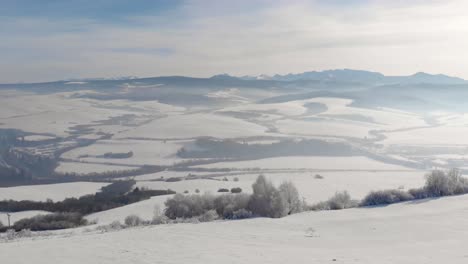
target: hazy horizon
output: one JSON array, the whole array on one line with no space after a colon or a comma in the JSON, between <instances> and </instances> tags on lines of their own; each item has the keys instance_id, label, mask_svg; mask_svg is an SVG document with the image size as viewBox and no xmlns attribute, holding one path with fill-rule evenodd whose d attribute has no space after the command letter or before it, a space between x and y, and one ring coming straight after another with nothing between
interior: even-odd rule
<instances>
[{"instance_id":1,"label":"hazy horizon","mask_svg":"<svg viewBox=\"0 0 468 264\"><path fill-rule=\"evenodd\" d=\"M122 80L141 79L150 78L169 77L173 77L202 78L211 78L217 76L226 75L232 77L238 78L257 77L271 77L273 78L277 75L281 76L294 75L298 75L306 73L315 72L322 73L320 72L337 71L357 71L364 72L381 74L386 77L409 77L414 76L418 74L426 74L434 76L440 75L445 76L452 78L458 78L463 80L467 80L459 76L452 75L448 75L443 73L431 73L424 71L415 72L410 74L402 75L390 75L380 72L370 70L362 69L351 69L345 68L341 69L337 68L338 69L332 69L314 70L299 72L290 72L282 74L277 73L269 74L258 74L234 75L226 72L218 73L212 75L202 76L197 76L176 74L166 75L131 76L129 75L123 76L110 76L102 77L104 76L88 77L85 76L81 77L74 77L58 79L53 79L40 81L20 82L16 82L0 83L1 84L24 84L45 83L49 82L72 81L77 81L108 80Z\"/></svg>"}]
</instances>

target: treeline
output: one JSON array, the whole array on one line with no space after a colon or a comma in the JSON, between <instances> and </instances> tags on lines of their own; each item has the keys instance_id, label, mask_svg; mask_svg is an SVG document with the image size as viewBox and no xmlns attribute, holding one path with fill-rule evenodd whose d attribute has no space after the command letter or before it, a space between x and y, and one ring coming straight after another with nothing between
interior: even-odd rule
<instances>
[{"instance_id":1,"label":"treeline","mask_svg":"<svg viewBox=\"0 0 468 264\"><path fill-rule=\"evenodd\" d=\"M68 198L62 201L56 202L49 200L45 202L33 201L20 201L8 200L0 201L0 211L9 212L16 212L34 210L38 210L61 213L76 213L84 215L107 210L127 205L151 198L153 196L175 194L175 192L171 190L147 190L136 188L132 190L135 183L133 179L128 181L118 181L102 188L101 192L96 193L96 194L83 196L79 198Z\"/></svg>"},{"instance_id":2,"label":"treeline","mask_svg":"<svg viewBox=\"0 0 468 264\"><path fill-rule=\"evenodd\" d=\"M64 173L60 173L54 172L54 178L58 180L79 181L88 181L105 180L123 178L127 177L131 177L140 175L154 173L162 171L166 168L165 167L149 165L145 165L134 169L122 170L118 170L102 172L82 173L70 172ZM81 162L84 166L88 163L84 162Z\"/></svg>"},{"instance_id":3,"label":"treeline","mask_svg":"<svg viewBox=\"0 0 468 264\"><path fill-rule=\"evenodd\" d=\"M53 213L55 214L39 215L34 217L22 219L16 222L10 227L2 226L0 223L0 232L5 232L9 230L13 230L17 232L25 230L34 231L57 230L64 229L73 228L85 225L88 223L86 219L84 219L82 215L78 213Z\"/></svg>"},{"instance_id":4,"label":"treeline","mask_svg":"<svg viewBox=\"0 0 468 264\"><path fill-rule=\"evenodd\" d=\"M359 150L355 149L350 146L340 142L330 142L312 139L299 141L289 140L284 140L276 143L266 144L252 144L242 143L232 140L216 140L208 138L201 138L196 140L196 144L198 148L189 150L182 148L178 150L177 155L182 158L188 159L193 158L238 159L248 159L287 156L338 156L346 156L355 155L361 153Z\"/></svg>"}]
</instances>

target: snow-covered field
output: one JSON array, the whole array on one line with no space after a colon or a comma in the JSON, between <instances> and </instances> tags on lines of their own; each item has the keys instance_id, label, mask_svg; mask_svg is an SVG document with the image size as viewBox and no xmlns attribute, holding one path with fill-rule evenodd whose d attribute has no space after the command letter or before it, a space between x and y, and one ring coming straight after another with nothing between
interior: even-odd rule
<instances>
[{"instance_id":1,"label":"snow-covered field","mask_svg":"<svg viewBox=\"0 0 468 264\"><path fill-rule=\"evenodd\" d=\"M144 227L106 233L86 233L63 237L63 236L29 239L0 244L0 255L11 264L58 262L63 263L188 263L274 263L355 263L370 264L379 263L390 264L397 263L402 264L425 263L429 264L448 263L462 264L467 262L466 247L468 240L468 208L468 195L438 199L398 204L377 208L368 208L302 213L280 219L266 219L262 218L236 221L225 221L197 224L180 224Z\"/></svg>"},{"instance_id":2,"label":"snow-covered field","mask_svg":"<svg viewBox=\"0 0 468 264\"><path fill-rule=\"evenodd\" d=\"M88 215L86 219L90 221L96 221L100 225L108 224L114 221L119 221L122 223L124 223L125 218L130 215L136 215L146 220L151 220L153 217L156 209L160 212L164 209L164 202L173 195L165 195L163 196L155 196L148 200L146 200L121 207Z\"/></svg>"},{"instance_id":3,"label":"snow-covered field","mask_svg":"<svg viewBox=\"0 0 468 264\"><path fill-rule=\"evenodd\" d=\"M172 141L140 140L101 140L96 143L87 147L77 148L63 154L62 157L68 159L93 163L108 163L120 165L171 165L182 160L176 156L177 151L189 141ZM118 159L111 159L102 157L106 153L127 153L132 151L132 156L128 158Z\"/></svg>"},{"instance_id":4,"label":"snow-covered field","mask_svg":"<svg viewBox=\"0 0 468 264\"><path fill-rule=\"evenodd\" d=\"M0 200L21 200L44 201L48 199L55 201L60 201L69 198L77 198L84 195L93 194L99 191L104 186L108 185L108 183L82 182L75 182L71 183L66 183L42 185L37 185L23 186L4 188L0 188Z\"/></svg>"},{"instance_id":5,"label":"snow-covered field","mask_svg":"<svg viewBox=\"0 0 468 264\"><path fill-rule=\"evenodd\" d=\"M259 125L247 122L239 119L213 114L188 114L186 115L176 115L154 121L129 131L119 134L119 138L137 137L161 139L193 138L197 137L208 136L222 138L230 138L265 135L266 128Z\"/></svg>"},{"instance_id":6,"label":"snow-covered field","mask_svg":"<svg viewBox=\"0 0 468 264\"><path fill-rule=\"evenodd\" d=\"M392 172L378 171L316 171L314 172L288 172L262 173L277 186L286 181L290 181L294 183L300 194L307 202L311 204L326 200L332 196L337 192L348 191L353 199L361 199L371 191L386 189L399 189L406 190L423 186L425 171L396 171ZM180 193L187 191L192 194L198 189L201 194L207 192L215 194L221 188L230 189L236 187L240 187L244 193L252 193L252 185L260 173L240 174L234 174L226 177L229 181L223 181L224 176L217 177L213 179L186 180L175 182L153 181L138 181L136 186L151 189L161 190L170 189ZM320 180L316 175L323 176ZM237 177L237 181L233 180Z\"/></svg>"},{"instance_id":7,"label":"snow-covered field","mask_svg":"<svg viewBox=\"0 0 468 264\"><path fill-rule=\"evenodd\" d=\"M193 167L206 168L220 168L251 169L255 168L266 169L300 169L323 170L343 170L347 171L360 170L411 170L411 169L396 165L388 164L370 159L366 157L359 156L345 157L320 157L322 156L312 157L295 156L291 157L287 157L269 158L256 160L229 162L222 162L203 165L198 165Z\"/></svg>"}]
</instances>

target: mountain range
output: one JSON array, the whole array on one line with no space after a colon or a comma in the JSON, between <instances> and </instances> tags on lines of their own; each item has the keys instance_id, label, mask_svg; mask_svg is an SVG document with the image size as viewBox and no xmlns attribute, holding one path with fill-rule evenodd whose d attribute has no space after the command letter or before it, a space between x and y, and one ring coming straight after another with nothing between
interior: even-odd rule
<instances>
[{"instance_id":1,"label":"mountain range","mask_svg":"<svg viewBox=\"0 0 468 264\"><path fill-rule=\"evenodd\" d=\"M0 84L0 88L8 86L27 86L31 84L46 86L53 86L65 84L69 86L74 86L84 84L116 84L128 82L140 82L151 83L156 82L167 84L186 85L190 86L207 85L217 85L226 86L233 85L241 87L244 86L269 86L280 83L282 84L293 83L315 83L319 82L328 83L349 83L374 85L413 84L446 84L450 85L463 84L468 84L465 79L439 74L431 74L420 72L407 76L387 76L377 72L347 69L334 69L336 70L315 71L311 71L293 74L293 73L282 75L276 74L271 76L262 74L257 76L241 76L239 77L226 74L215 75L209 78L200 78L181 76L146 77L144 78L135 77L97 78L75 79L42 83L30 83Z\"/></svg>"},{"instance_id":2,"label":"mountain range","mask_svg":"<svg viewBox=\"0 0 468 264\"><path fill-rule=\"evenodd\" d=\"M288 81L311 80L323 81L342 82L372 83L375 84L418 84L422 83L441 84L467 84L466 80L457 77L453 77L441 74L436 75L420 72L407 76L386 76L380 73L368 71L347 69L336 69L338 70L311 71L295 74L278 75L278 74L271 76L266 75L252 76L244 76L239 78L246 80L265 80Z\"/></svg>"}]
</instances>

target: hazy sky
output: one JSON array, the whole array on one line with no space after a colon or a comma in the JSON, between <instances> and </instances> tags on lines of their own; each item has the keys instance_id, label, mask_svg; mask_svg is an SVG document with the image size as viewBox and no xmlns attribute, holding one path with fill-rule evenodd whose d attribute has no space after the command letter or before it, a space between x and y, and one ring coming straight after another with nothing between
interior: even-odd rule
<instances>
[{"instance_id":1,"label":"hazy sky","mask_svg":"<svg viewBox=\"0 0 468 264\"><path fill-rule=\"evenodd\" d=\"M420 71L453 75L468 79L468 1L462 0L445 1L399 0L352 0L280 1L266 0L207 1L149 0L0 0L0 82L25 82L88 77L183 75L196 76L209 76L220 73L227 73L235 75L249 75L298 72L342 68L364 69L381 72L388 75L407 75Z\"/></svg>"}]
</instances>

